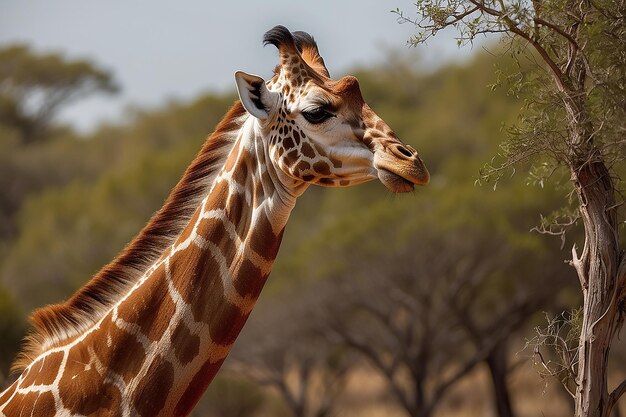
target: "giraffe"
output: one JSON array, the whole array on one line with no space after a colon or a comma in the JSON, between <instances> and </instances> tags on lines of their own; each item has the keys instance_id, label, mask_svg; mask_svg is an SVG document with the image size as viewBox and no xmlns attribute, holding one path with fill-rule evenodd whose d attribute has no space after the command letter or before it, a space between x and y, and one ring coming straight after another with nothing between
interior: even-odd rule
<instances>
[{"instance_id":1,"label":"giraffe","mask_svg":"<svg viewBox=\"0 0 626 417\"><path fill-rule=\"evenodd\" d=\"M349 186L378 178L391 192L406 192L428 182L429 174L414 148L401 143L384 121L364 102L356 78L349 76L332 80L312 36L304 32L292 32L278 25L264 35L264 45L272 44L278 49L280 61L270 81L239 71L234 74L239 99L209 137L162 207L128 246L66 302L36 310L31 317L34 329L14 367L21 374L0 396L0 416L185 416L189 414L222 365L250 313L268 277L288 219L297 199L312 184L327 186Z\"/></svg>"}]
</instances>

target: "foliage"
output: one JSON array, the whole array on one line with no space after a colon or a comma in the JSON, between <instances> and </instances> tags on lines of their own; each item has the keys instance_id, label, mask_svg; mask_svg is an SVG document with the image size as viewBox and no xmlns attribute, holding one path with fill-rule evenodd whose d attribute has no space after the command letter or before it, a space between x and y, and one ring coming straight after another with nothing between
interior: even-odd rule
<instances>
[{"instance_id":1,"label":"foliage","mask_svg":"<svg viewBox=\"0 0 626 417\"><path fill-rule=\"evenodd\" d=\"M488 164L483 174L484 179L499 179L505 169L529 160L540 165L530 173L542 182L561 166L568 173L572 192L577 198L563 200L576 208L554 216L557 224L542 227L545 232L562 235L567 227L578 223L583 225L585 241L581 256L573 246L571 263L579 277L583 299L582 319L576 369L564 375L573 377L571 381L563 380L565 388L576 385L576 390L569 390L575 399L575 416L609 416L618 399L626 390L626 380L610 393L607 384L609 350L626 314L626 261L619 234L624 217L621 174L624 168L615 165L624 161L624 134L626 127L626 44L623 40L626 33L626 3L622 0L552 0L548 1L522 0L419 0L416 4L418 18L413 19L396 10L400 21L413 23L420 31L412 41L419 44L446 27L456 29L460 43L473 41L480 34L498 34L514 53L524 52L533 69L529 76L514 77L514 90L523 90L527 98L519 123L509 130L509 139L502 144L502 165Z\"/></svg>"},{"instance_id":2,"label":"foliage","mask_svg":"<svg viewBox=\"0 0 626 417\"><path fill-rule=\"evenodd\" d=\"M16 168L27 169L34 178L55 183L50 179L65 169L69 172L65 180L68 184L59 188L51 187L40 193L33 192L22 205L18 219L13 226L21 231L7 250L4 262L0 261L0 273L4 282L9 282L26 310L63 299L83 284L88 277L110 260L139 230L163 201L199 148L210 127L202 116L209 113L208 123L216 123L219 118L215 114L224 113L232 100L229 95L224 97L208 97L184 107L174 104L167 110L148 115L138 115L136 124L128 128L104 129L89 141L76 141L72 144L59 142L12 155ZM64 154L68 159L68 166L53 170L52 174L47 174L48 166L60 148L65 148ZM33 167L19 164L23 154L24 162L31 162L35 157L38 148L41 162ZM13 183L24 179L19 176L6 178ZM83 165L87 168L83 172L95 171L96 174L80 174ZM50 288L50 291L39 291L42 285ZM163 134L162 139L155 132Z\"/></svg>"},{"instance_id":3,"label":"foliage","mask_svg":"<svg viewBox=\"0 0 626 417\"><path fill-rule=\"evenodd\" d=\"M92 141L77 141L74 136L66 134L56 135L53 140L22 147L17 140L10 140L11 136L0 132L0 186L3 191L0 195L0 241L12 238L17 232L18 226L16 216L24 203L29 197L45 190L60 187L79 178L88 181L93 181L106 169L114 168L117 162L124 153L117 142L104 140Z\"/></svg>"},{"instance_id":4,"label":"foliage","mask_svg":"<svg viewBox=\"0 0 626 417\"><path fill-rule=\"evenodd\" d=\"M459 44L473 42L481 35L498 34L503 47L518 64L517 70L506 63L495 71L497 80L490 87L508 89L508 93L522 98L524 102L519 120L507 128L508 138L502 142L499 157L484 167L481 177L483 181L497 180L519 162L532 161L531 176L540 181L555 179L561 184L567 184L569 177L554 174L561 164L570 165L581 156L568 125L569 94L584 102L584 109L577 109L577 118L581 125L593 126L592 139L599 153L617 173L625 151L623 138L626 127L626 88L623 82L626 77L626 45L623 41L626 31L623 1L600 1L586 2L579 8L574 1L541 1L516 0L511 2L462 0L421 0L416 3L417 17L413 17L398 9L394 11L400 22L414 24L419 30L409 41L412 45L423 43L443 29L451 27L457 31ZM579 9L576 13L563 13L563 9ZM571 217L573 212L570 208L565 217ZM536 67L544 68L537 72Z\"/></svg>"},{"instance_id":5,"label":"foliage","mask_svg":"<svg viewBox=\"0 0 626 417\"><path fill-rule=\"evenodd\" d=\"M61 108L73 102L97 92L114 93L118 88L109 72L85 60L69 60L62 55L53 53L37 54L25 45L13 45L0 49L0 123L15 129L19 134L22 143L27 144L46 139L50 125Z\"/></svg>"}]
</instances>

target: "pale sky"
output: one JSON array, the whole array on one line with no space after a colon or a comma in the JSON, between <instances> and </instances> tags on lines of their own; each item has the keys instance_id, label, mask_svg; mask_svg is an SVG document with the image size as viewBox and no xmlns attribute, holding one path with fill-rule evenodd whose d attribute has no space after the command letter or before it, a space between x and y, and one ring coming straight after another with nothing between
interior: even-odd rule
<instances>
[{"instance_id":1,"label":"pale sky","mask_svg":"<svg viewBox=\"0 0 626 417\"><path fill-rule=\"evenodd\" d=\"M63 113L62 118L83 129L93 127L101 120L119 121L129 104L153 107L163 104L169 97L187 101L206 91L226 91L234 88L233 73L240 69L268 78L277 62L276 49L270 46L263 48L262 41L263 32L280 23L293 31L304 30L313 35L332 75L340 75L353 68L383 61L390 48L404 49L410 54L418 54L427 67L469 55L469 48L459 50L451 36L439 36L427 46L409 50L405 43L415 30L411 25L397 23L396 16L389 11L397 7L412 15L414 0L370 0L260 1L142 0L110 0L104 1L80 0L0 0L0 45L25 41L41 51L61 51L74 58L87 57L112 70L123 91L113 98L99 98L82 101Z\"/></svg>"}]
</instances>

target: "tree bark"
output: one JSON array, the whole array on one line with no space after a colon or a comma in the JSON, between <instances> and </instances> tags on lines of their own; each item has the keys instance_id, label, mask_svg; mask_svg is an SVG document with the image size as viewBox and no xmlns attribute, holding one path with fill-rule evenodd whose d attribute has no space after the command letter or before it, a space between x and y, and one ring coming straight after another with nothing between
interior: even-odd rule
<instances>
[{"instance_id":1,"label":"tree bark","mask_svg":"<svg viewBox=\"0 0 626 417\"><path fill-rule=\"evenodd\" d=\"M586 160L572 170L572 177L580 202L580 213L584 224L585 234L585 244L580 259L573 249L573 263L579 275L584 297L583 314L578 354L579 358L575 402L575 417L609 417L610 411L607 388L608 361L611 342L617 328L621 288L618 288L618 274L620 258L614 188L610 175L600 156L590 152Z\"/></svg>"}]
</instances>

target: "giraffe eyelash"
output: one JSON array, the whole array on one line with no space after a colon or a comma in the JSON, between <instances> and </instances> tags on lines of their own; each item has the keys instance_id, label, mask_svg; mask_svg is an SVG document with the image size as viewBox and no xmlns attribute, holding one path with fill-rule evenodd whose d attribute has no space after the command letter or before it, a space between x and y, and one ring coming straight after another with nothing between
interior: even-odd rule
<instances>
[{"instance_id":1,"label":"giraffe eyelash","mask_svg":"<svg viewBox=\"0 0 626 417\"><path fill-rule=\"evenodd\" d=\"M337 117L335 115L327 110L323 107L317 107L310 110L300 112L306 121L314 125L320 124L324 122L333 117Z\"/></svg>"}]
</instances>

